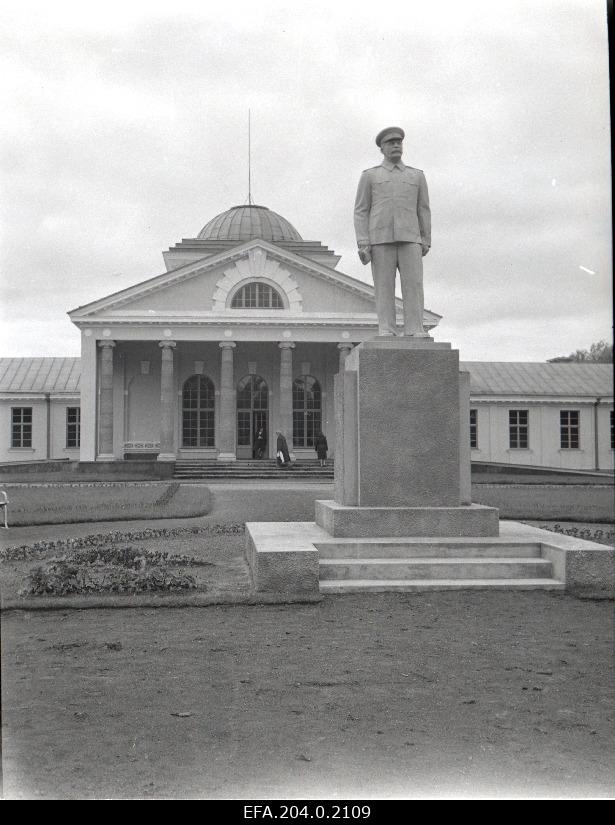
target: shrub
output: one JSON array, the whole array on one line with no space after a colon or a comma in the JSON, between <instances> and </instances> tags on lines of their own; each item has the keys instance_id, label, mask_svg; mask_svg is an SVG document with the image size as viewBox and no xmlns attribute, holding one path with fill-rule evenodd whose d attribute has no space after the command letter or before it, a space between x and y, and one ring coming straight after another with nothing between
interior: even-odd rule
<instances>
[{"instance_id":1,"label":"shrub","mask_svg":"<svg viewBox=\"0 0 615 825\"><path fill-rule=\"evenodd\" d=\"M161 565L174 567L181 566L206 566L214 563L204 559L181 554L174 554L167 551L153 551L148 549L131 546L120 547L113 545L109 546L69 550L63 558L67 561L78 564L111 564L133 569L142 569L146 564L153 565Z\"/></svg>"},{"instance_id":2,"label":"shrub","mask_svg":"<svg viewBox=\"0 0 615 825\"><path fill-rule=\"evenodd\" d=\"M173 573L161 566L136 570L114 565L102 565L98 567L84 567L73 564L64 559L55 559L42 566L38 566L31 571L24 586L19 592L20 596L37 595L60 595L94 593L114 593L165 592L196 588L196 581L193 576L183 573Z\"/></svg>"}]
</instances>

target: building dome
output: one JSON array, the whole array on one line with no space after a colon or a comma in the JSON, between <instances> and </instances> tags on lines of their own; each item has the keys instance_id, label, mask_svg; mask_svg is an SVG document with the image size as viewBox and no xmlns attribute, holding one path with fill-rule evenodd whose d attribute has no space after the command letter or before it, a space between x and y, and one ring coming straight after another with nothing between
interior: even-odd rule
<instances>
[{"instance_id":1,"label":"building dome","mask_svg":"<svg viewBox=\"0 0 615 825\"><path fill-rule=\"evenodd\" d=\"M199 233L197 238L203 240L229 240L243 242L258 238L271 242L302 241L301 237L295 228L284 218L266 207L248 204L233 207L210 220Z\"/></svg>"}]
</instances>

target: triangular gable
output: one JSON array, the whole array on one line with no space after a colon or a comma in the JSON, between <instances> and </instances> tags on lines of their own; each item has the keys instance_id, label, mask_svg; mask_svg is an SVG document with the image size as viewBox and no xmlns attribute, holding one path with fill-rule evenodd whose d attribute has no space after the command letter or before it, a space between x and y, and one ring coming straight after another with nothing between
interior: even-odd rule
<instances>
[{"instance_id":1,"label":"triangular gable","mask_svg":"<svg viewBox=\"0 0 615 825\"><path fill-rule=\"evenodd\" d=\"M262 240L258 239L247 242L215 255L195 261L75 309L68 313L72 320L84 319L100 313L118 310L122 307L177 284L188 281L209 272L221 269L249 256L251 250L263 250L267 258L297 270L302 271L363 298L372 303L374 299L374 290L373 286Z\"/></svg>"}]
</instances>

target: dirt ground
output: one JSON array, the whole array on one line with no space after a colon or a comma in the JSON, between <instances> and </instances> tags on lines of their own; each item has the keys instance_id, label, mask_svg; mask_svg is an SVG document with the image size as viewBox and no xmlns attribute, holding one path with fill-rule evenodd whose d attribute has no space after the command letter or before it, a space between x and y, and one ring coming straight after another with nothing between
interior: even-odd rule
<instances>
[{"instance_id":1,"label":"dirt ground","mask_svg":"<svg viewBox=\"0 0 615 825\"><path fill-rule=\"evenodd\" d=\"M331 596L313 605L223 606L200 608L9 612L2 616L3 764L5 799L369 798L512 797L580 798L613 796L615 769L613 639L613 602L580 600L562 594L535 592L440 592Z\"/></svg>"}]
</instances>

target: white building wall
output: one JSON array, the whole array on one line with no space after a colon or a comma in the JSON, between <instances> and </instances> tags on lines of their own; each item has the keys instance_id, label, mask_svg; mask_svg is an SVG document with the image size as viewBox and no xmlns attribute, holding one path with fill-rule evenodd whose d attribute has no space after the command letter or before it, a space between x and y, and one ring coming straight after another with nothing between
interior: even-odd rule
<instances>
[{"instance_id":1,"label":"white building wall","mask_svg":"<svg viewBox=\"0 0 615 825\"><path fill-rule=\"evenodd\" d=\"M43 460L48 458L47 447L48 412L49 403L45 396L25 396L23 398L13 397L1 400L0 409L0 431L1 435L0 454L0 461L9 462L19 462L35 460ZM11 409L15 407L21 407L32 408L32 447L11 447L12 417Z\"/></svg>"},{"instance_id":2,"label":"white building wall","mask_svg":"<svg viewBox=\"0 0 615 825\"><path fill-rule=\"evenodd\" d=\"M50 410L51 414L50 429L51 442L50 449L50 458L55 459L62 459L79 460L80 448L71 448L67 447L67 408L80 407L80 398L78 394L73 396L62 398L52 397Z\"/></svg>"},{"instance_id":3,"label":"white building wall","mask_svg":"<svg viewBox=\"0 0 615 825\"><path fill-rule=\"evenodd\" d=\"M612 404L600 405L598 410L599 456L599 469L604 470L611 470L615 468L615 451L611 446L611 428L610 424L611 418Z\"/></svg>"},{"instance_id":4,"label":"white building wall","mask_svg":"<svg viewBox=\"0 0 615 825\"><path fill-rule=\"evenodd\" d=\"M116 454L122 456L125 450L129 452L137 452L148 447L131 447L124 444L148 445L152 452L160 439L160 393L161 351L156 341L120 346L114 376L114 446Z\"/></svg>"},{"instance_id":5,"label":"white building wall","mask_svg":"<svg viewBox=\"0 0 615 825\"><path fill-rule=\"evenodd\" d=\"M594 404L586 401L581 402L561 403L533 401L529 403L505 403L473 399L470 407L477 410L478 432L478 448L472 450L472 460L567 469L591 470L596 469L595 427L594 422ZM610 410L614 408L608 403L598 409L599 469L614 469L614 452L610 445ZM528 410L529 431L528 448L510 448L509 443L509 410ZM577 410L579 414L579 448L562 448L560 434L560 413L564 410Z\"/></svg>"},{"instance_id":6,"label":"white building wall","mask_svg":"<svg viewBox=\"0 0 615 825\"><path fill-rule=\"evenodd\" d=\"M610 420L613 403L610 399L598 405L598 463L596 459L595 417L597 405L591 400L568 403L538 399L531 402L501 401L482 398L471 400L471 408L477 410L478 448L472 450L472 460L560 468L613 470L614 464ZM46 394L13 394L0 399L0 461L7 462L65 458L94 460L95 425L87 417L87 409L95 423L96 411L92 374L83 369L81 396L54 394L48 402ZM114 352L114 455L119 459L123 457L126 442L149 443L150 452L156 452L160 436L160 348L157 340L138 342L118 343ZM176 397L176 447L179 457L216 457L218 450L181 450L181 395L184 381L197 371L196 362L203 362L202 372L213 381L216 393L216 445L219 445L220 375L221 351L217 341L203 342L178 342L174 355ZM238 341L234 353L234 385L252 370L264 378L269 387L268 456L275 455L275 431L279 427L278 412L280 351L276 341L254 343ZM304 364L309 364L309 373L319 380L323 394L322 421L331 457L335 449L335 426L333 380L339 366L339 352L335 343L303 343L293 348L293 378L301 377ZM33 407L33 439L31 448L11 448L11 407ZM527 449L509 448L509 413L510 409L527 409L529 413L529 445ZM578 410L580 414L580 444L578 449L563 449L560 442L560 410ZM81 406L81 451L66 448L66 408ZM89 337L84 339L84 354L91 366L95 363L96 341ZM293 450L298 458L315 458L314 450ZM142 372L141 361L149 361L149 374ZM292 433L285 434L292 447Z\"/></svg>"}]
</instances>

